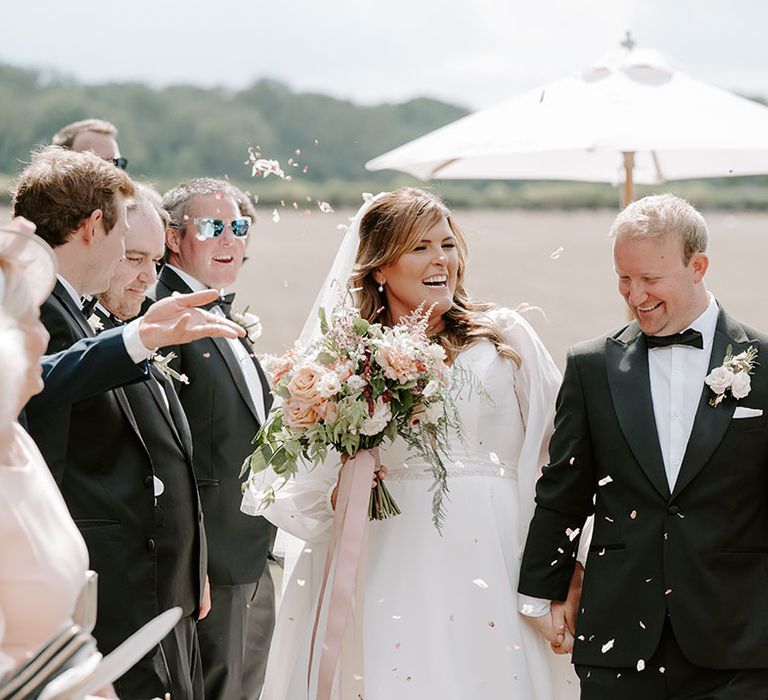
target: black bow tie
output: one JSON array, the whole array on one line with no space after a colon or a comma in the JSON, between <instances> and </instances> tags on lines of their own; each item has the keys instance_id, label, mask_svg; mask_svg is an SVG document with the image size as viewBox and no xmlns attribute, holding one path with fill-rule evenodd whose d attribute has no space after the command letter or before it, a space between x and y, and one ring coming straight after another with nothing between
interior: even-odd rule
<instances>
[{"instance_id":1,"label":"black bow tie","mask_svg":"<svg viewBox=\"0 0 768 700\"><path fill-rule=\"evenodd\" d=\"M682 332L666 336L657 336L647 335L646 340L649 349L667 347L674 345L685 345L703 349L703 335L698 331L690 328Z\"/></svg>"},{"instance_id":2,"label":"black bow tie","mask_svg":"<svg viewBox=\"0 0 768 700\"><path fill-rule=\"evenodd\" d=\"M87 320L90 317L97 303L96 297L81 297L82 311Z\"/></svg>"},{"instance_id":3,"label":"black bow tie","mask_svg":"<svg viewBox=\"0 0 768 700\"><path fill-rule=\"evenodd\" d=\"M209 310L217 306L221 309L226 316L230 315L232 305L236 294L233 292L219 297L219 299L204 307Z\"/></svg>"}]
</instances>

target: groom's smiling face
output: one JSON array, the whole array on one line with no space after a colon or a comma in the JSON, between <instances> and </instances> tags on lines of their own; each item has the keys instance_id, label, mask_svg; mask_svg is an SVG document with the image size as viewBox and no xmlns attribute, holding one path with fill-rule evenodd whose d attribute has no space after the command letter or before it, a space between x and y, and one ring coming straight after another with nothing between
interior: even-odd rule
<instances>
[{"instance_id":1,"label":"groom's smiling face","mask_svg":"<svg viewBox=\"0 0 768 700\"><path fill-rule=\"evenodd\" d=\"M668 234L658 238L619 238L614 245L614 264L618 279L619 290L643 332L649 335L670 335L686 329L708 306L708 297L702 280L709 264L705 253L695 253L688 262L684 261L681 241L677 236Z\"/></svg>"}]
</instances>

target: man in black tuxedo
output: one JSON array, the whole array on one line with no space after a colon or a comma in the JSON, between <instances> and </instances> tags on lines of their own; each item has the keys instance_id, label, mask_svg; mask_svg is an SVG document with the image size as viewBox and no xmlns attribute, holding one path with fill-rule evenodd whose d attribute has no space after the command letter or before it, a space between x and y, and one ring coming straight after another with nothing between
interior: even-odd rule
<instances>
[{"instance_id":1,"label":"man in black tuxedo","mask_svg":"<svg viewBox=\"0 0 768 700\"><path fill-rule=\"evenodd\" d=\"M245 655L245 640L252 635L249 627L254 624L253 605L259 580L265 567L271 527L263 518L252 518L240 512L242 495L240 472L244 459L252 450L252 441L272 403L268 383L247 339L232 342L219 339L203 340L173 351L180 357L174 368L188 376L190 382L177 388L191 427L195 458L195 469L205 518L208 541L212 607L209 616L198 624L207 700L245 700L257 697L264 676L250 672L250 667L264 660ZM172 218L166 233L167 262L160 272L156 290L157 298L209 288L220 290L233 285L242 266L251 221L242 215L238 203L239 192L224 181L199 179L182 183L165 194L162 204ZM231 296L220 299L213 311L229 317Z\"/></svg>"},{"instance_id":2,"label":"man in black tuxedo","mask_svg":"<svg viewBox=\"0 0 768 700\"><path fill-rule=\"evenodd\" d=\"M156 441L154 433L144 434L144 416L137 418L122 387L74 403L35 398L25 408L29 429L52 471L88 547L91 565L99 574L99 613L94 635L106 653L167 606L176 591L184 605L197 608L199 597L197 565L203 550L198 521L190 528L189 541L178 545L180 553L168 554L167 514L155 505L158 463L170 457L162 451L169 443ZM134 193L133 183L121 170L94 155L52 147L37 153L19 177L13 210L37 224L37 233L53 247L60 271L55 289L41 307L41 318L50 335L49 353L67 348L79 340L92 336L98 319L84 313L80 296L104 291L124 252L127 203ZM163 344L182 343L210 335L236 337L243 332L235 325L193 306L210 302L217 295L210 293L158 302L143 318L125 326L120 336L126 353L115 361L114 374L125 373L126 355L137 367L135 380L150 377L147 361ZM141 700L174 691L177 697L194 697L192 678L170 677L175 670L160 648L115 683L120 698ZM179 489L191 488L186 447L180 438L178 449L184 453L184 475L178 475ZM181 574L192 581L183 582L170 571L179 558L190 564Z\"/></svg>"},{"instance_id":3,"label":"man in black tuxedo","mask_svg":"<svg viewBox=\"0 0 768 700\"><path fill-rule=\"evenodd\" d=\"M171 697L204 698L203 678L196 627L207 567L202 517L192 463L192 441L186 417L171 382L156 365L151 365L148 381L123 387L124 392L155 469L152 476L154 500L158 606L161 610L176 606L182 607L183 615L173 633L164 639L154 653L142 660L150 676L152 667L167 665L172 686ZM166 213L159 206L159 196L145 185L135 182L136 194L127 211L128 230L125 237L125 255L114 272L108 290L96 295L94 314L106 330L119 327L139 314L148 289L156 280L155 266L163 257Z\"/></svg>"},{"instance_id":4,"label":"man in black tuxedo","mask_svg":"<svg viewBox=\"0 0 768 700\"><path fill-rule=\"evenodd\" d=\"M620 213L613 227L614 261L620 291L636 320L616 333L574 346L569 352L550 448L550 462L537 484L537 506L529 531L520 576L521 609L556 647L565 624L572 628L574 615L563 606L574 564L573 554L586 518L594 511L594 527L575 632L573 656L585 700L763 700L768 697L768 427L768 365L753 364L750 374L737 374L729 389L707 377L730 356L755 349L758 363L768 347L768 337L731 318L707 291L703 280L708 267L706 223L693 206L671 194L642 198Z\"/></svg>"}]
</instances>

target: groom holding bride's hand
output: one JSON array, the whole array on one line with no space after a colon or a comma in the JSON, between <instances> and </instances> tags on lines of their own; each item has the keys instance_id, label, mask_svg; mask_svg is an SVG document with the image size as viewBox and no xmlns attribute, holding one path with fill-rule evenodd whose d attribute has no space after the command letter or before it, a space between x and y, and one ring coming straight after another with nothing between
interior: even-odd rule
<instances>
[{"instance_id":1,"label":"groom holding bride's hand","mask_svg":"<svg viewBox=\"0 0 768 700\"><path fill-rule=\"evenodd\" d=\"M579 530L594 511L594 532L584 579L573 656L585 700L758 700L768 698L768 414L768 369L763 358L768 337L730 318L705 288L704 277L708 267L706 223L690 204L670 194L643 198L622 211L612 228L614 260L620 290L635 320L619 332L574 346L569 352L550 448L551 459L537 485L537 507L531 524L520 575L521 612L533 617L555 648L569 643L564 602L571 582Z\"/></svg>"}]
</instances>

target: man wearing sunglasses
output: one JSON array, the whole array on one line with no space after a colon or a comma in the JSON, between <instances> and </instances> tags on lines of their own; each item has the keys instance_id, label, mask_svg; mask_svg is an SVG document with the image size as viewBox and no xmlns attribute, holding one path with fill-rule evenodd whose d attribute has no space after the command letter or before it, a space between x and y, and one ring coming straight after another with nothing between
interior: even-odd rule
<instances>
[{"instance_id":1,"label":"man wearing sunglasses","mask_svg":"<svg viewBox=\"0 0 768 700\"><path fill-rule=\"evenodd\" d=\"M116 139L118 132L116 127L109 122L98 119L88 119L68 124L53 136L52 144L78 152L91 152L104 159L109 161L122 170L127 168L127 159L121 156L119 147Z\"/></svg>"},{"instance_id":2,"label":"man wearing sunglasses","mask_svg":"<svg viewBox=\"0 0 768 700\"><path fill-rule=\"evenodd\" d=\"M238 510L242 495L240 472L244 459L252 450L251 442L272 404L268 383L248 341L202 341L172 349L178 357L174 368L188 377L190 383L177 386L192 432L194 468L200 493L209 548L208 574L211 586L211 613L197 624L207 700L244 700L258 697L263 675L253 670L265 661L245 652L245 640L264 630L252 630L254 626L263 626L254 606L257 587L266 563L271 527L262 517L253 520ZM243 215L242 193L227 182L201 177L181 183L165 194L162 204L172 219L166 231L166 262L159 275L155 296L159 299L173 294L206 289L226 290L233 285L241 271L252 224L251 217ZM230 313L232 295L226 295L210 310L228 317Z\"/></svg>"}]
</instances>

